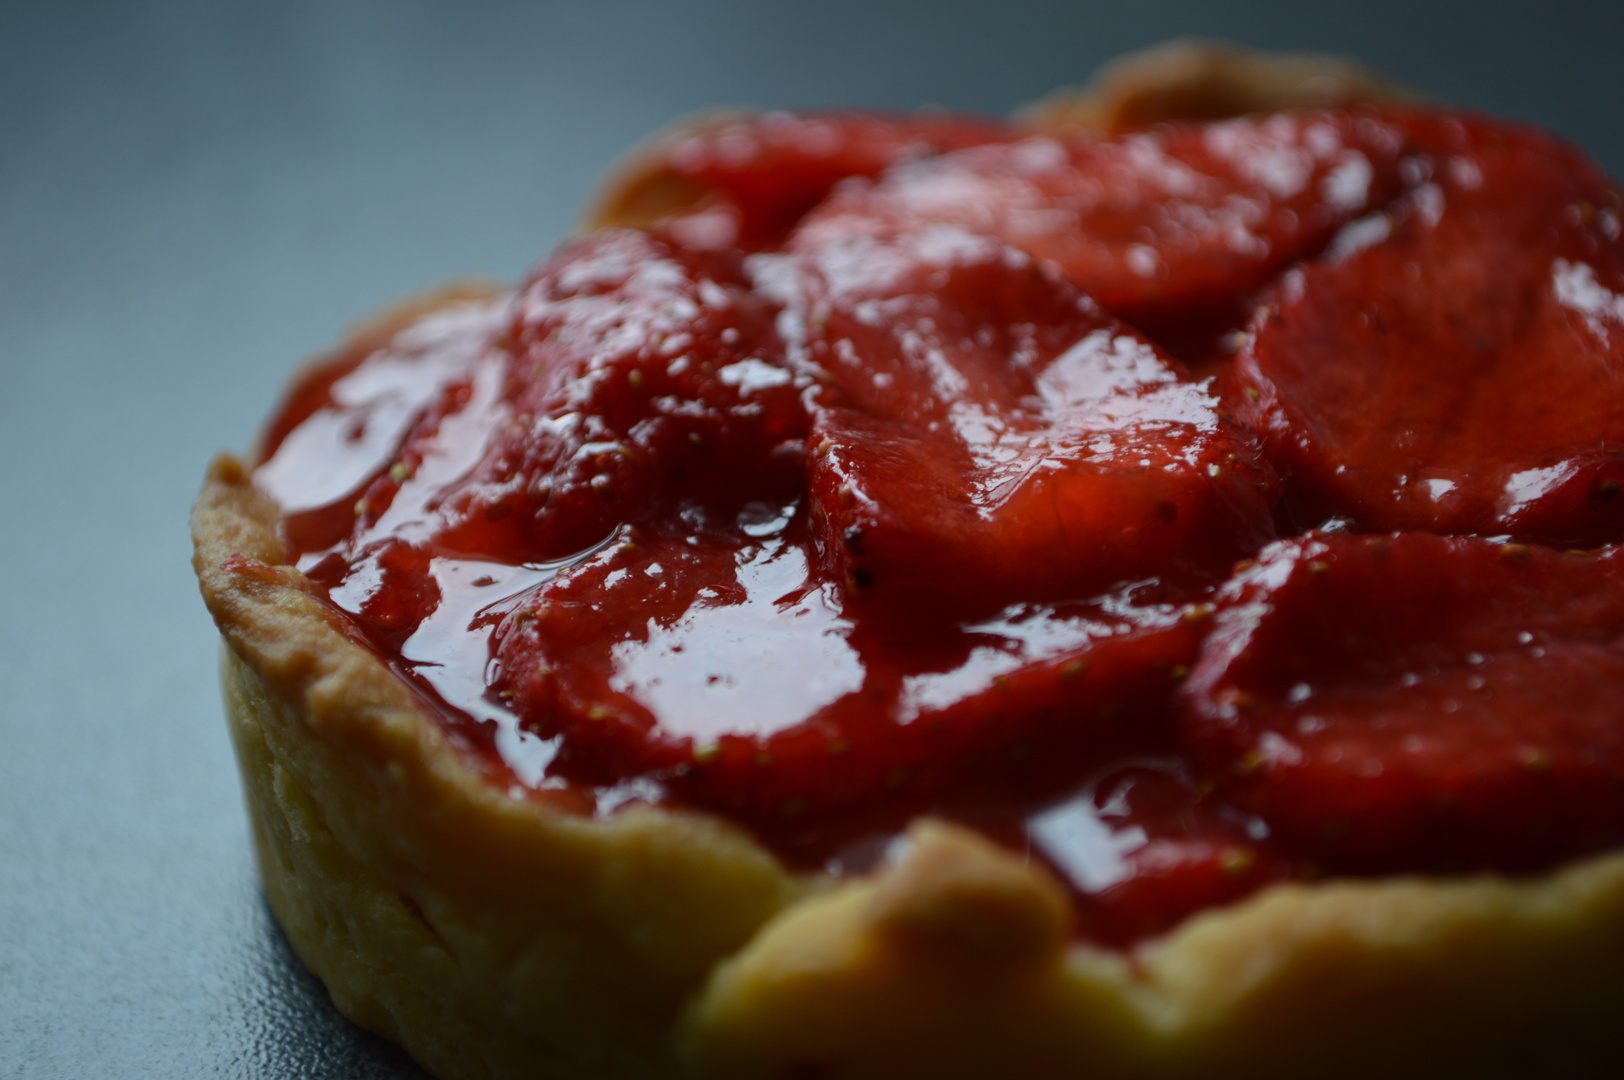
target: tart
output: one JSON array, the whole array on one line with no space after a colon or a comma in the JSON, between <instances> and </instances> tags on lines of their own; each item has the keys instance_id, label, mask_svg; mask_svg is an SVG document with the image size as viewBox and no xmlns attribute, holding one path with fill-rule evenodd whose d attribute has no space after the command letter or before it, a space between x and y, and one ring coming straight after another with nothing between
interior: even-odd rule
<instances>
[{"instance_id":1,"label":"tart","mask_svg":"<svg viewBox=\"0 0 1624 1080\"><path fill-rule=\"evenodd\" d=\"M513 292L456 289L399 309L299 375L249 465L226 455L212 465L193 517L200 585L223 636L222 683L267 897L296 949L345 1012L446 1077L1151 1077L1601 1074L1624 997L1624 725L1611 692L1624 674L1624 505L1616 447L1624 444L1624 268L1618 188L1582 155L1538 131L1428 107L1348 64L1179 45L1111 70L1094 91L1055 98L1011 125L943 116L712 117L662 139L628 163L578 236Z\"/></svg>"}]
</instances>

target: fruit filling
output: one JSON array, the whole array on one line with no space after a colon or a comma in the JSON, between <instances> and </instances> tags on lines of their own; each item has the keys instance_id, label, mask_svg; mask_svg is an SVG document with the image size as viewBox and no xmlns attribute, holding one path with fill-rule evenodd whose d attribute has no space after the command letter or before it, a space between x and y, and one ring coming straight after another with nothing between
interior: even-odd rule
<instances>
[{"instance_id":1,"label":"fruit filling","mask_svg":"<svg viewBox=\"0 0 1624 1080\"><path fill-rule=\"evenodd\" d=\"M1478 122L1446 119L1410 125L1430 154L1407 162L1414 185L1403 197L1344 231L1328 251L1284 275L1259 313L1235 366L1245 386L1239 412L1266 440L1271 458L1288 474L1295 519L1306 524L1334 514L1362 529L1504 534L1561 545L1605 544L1624 535L1624 500L1615 499L1624 470L1616 455L1624 422L1624 251L1619 247L1619 192L1597 167L1545 134Z\"/></svg>"},{"instance_id":2,"label":"fruit filling","mask_svg":"<svg viewBox=\"0 0 1624 1080\"><path fill-rule=\"evenodd\" d=\"M1534 871L1624 842L1624 604L1620 559L1624 426L1624 268L1617 189L1576 151L1522 128L1434 111L1359 109L1177 124L1111 137L1031 133L962 118L766 117L714 125L663 144L654 179L621 195L645 226L602 228L566 244L511 295L460 298L363 335L303 376L266 432L255 481L282 505L284 539L311 586L430 703L467 760L516 794L602 815L635 801L721 812L752 830L793 866L863 872L920 813L961 821L1045 863L1073 889L1081 936L1126 945L1280 879L1340 873Z\"/></svg>"}]
</instances>

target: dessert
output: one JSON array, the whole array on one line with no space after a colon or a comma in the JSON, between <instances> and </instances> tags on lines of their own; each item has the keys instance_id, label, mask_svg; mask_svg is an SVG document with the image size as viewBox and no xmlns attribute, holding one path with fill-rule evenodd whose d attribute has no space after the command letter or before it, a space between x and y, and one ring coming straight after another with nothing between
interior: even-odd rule
<instances>
[{"instance_id":1,"label":"dessert","mask_svg":"<svg viewBox=\"0 0 1624 1080\"><path fill-rule=\"evenodd\" d=\"M594 221L511 293L443 293L369 328L299 376L249 466L217 460L193 517L202 590L226 641L222 680L268 895L296 947L345 1011L446 1076L1175 1076L1397 1074L1586 1075L1605 1061L1624 920L1624 744L1610 703L1623 660L1617 468L1609 442L1624 436L1624 281L1617 188L1580 154L1538 131L1407 102L1348 70L1185 49L1117 72L1103 94L1050 103L1016 126L950 117L731 117L681 130L627 168Z\"/></svg>"}]
</instances>

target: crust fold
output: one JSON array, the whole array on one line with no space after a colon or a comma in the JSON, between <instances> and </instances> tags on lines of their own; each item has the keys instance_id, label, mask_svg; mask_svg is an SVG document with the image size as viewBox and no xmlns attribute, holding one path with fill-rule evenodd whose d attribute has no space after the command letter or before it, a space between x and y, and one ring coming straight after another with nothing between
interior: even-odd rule
<instances>
[{"instance_id":1,"label":"crust fold","mask_svg":"<svg viewBox=\"0 0 1624 1080\"><path fill-rule=\"evenodd\" d=\"M747 950L722 966L685 1022L697 1075L781 1077L1203 1077L1572 1077L1605 1075L1624 1001L1616 975L1624 958L1624 856L1611 855L1541 879L1519 882L1490 877L1451 881L1414 879L1279 886L1236 906L1198 916L1168 937L1122 955L1075 944L1018 960L906 941L875 914L875 899L891 882L853 884L804 902L768 925Z\"/></svg>"}]
</instances>

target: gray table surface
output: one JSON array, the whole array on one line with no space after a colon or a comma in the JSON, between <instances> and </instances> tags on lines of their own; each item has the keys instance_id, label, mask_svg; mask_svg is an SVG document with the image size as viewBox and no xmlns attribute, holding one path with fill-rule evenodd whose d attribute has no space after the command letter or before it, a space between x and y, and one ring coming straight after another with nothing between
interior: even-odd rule
<instances>
[{"instance_id":1,"label":"gray table surface","mask_svg":"<svg viewBox=\"0 0 1624 1080\"><path fill-rule=\"evenodd\" d=\"M342 3L299 0L261 3L0 3L0 643L0 1077L161 1076L420 1077L405 1055L344 1023L286 947L258 892L215 687L215 637L190 577L185 516L207 459L219 448L244 448L296 359L333 341L348 323L395 297L460 274L514 278L562 237L596 178L626 146L681 114L716 104L946 106L1001 113L1125 50L1178 34L1221 36L1259 46L1347 51L1443 99L1540 122L1589 147L1615 174L1624 170L1623 4L1390 2L1314 7L1296 2L995 3L859 2Z\"/></svg>"}]
</instances>

